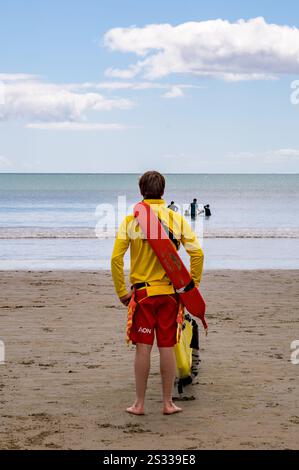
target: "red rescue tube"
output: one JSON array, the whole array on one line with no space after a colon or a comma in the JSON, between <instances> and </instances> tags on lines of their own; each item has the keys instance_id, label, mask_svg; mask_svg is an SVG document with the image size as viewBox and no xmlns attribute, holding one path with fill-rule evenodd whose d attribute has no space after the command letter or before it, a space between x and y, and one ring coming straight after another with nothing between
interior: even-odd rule
<instances>
[{"instance_id":1,"label":"red rescue tube","mask_svg":"<svg viewBox=\"0 0 299 470\"><path fill-rule=\"evenodd\" d=\"M141 229L145 235L151 247L155 253L169 278L173 284L176 291L180 296L181 301L189 312L196 317L200 318L205 329L209 328L205 320L205 302L198 289L194 284L188 271L180 257L175 247L158 218L148 204L144 202L140 202L135 205L134 211L134 215L137 219Z\"/></svg>"}]
</instances>

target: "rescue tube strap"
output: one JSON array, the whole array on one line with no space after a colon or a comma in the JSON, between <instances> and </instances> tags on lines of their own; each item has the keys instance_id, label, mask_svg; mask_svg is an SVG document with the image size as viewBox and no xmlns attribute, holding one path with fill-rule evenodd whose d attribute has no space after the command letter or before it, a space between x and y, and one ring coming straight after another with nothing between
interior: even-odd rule
<instances>
[{"instance_id":1,"label":"rescue tube strap","mask_svg":"<svg viewBox=\"0 0 299 470\"><path fill-rule=\"evenodd\" d=\"M176 291L178 294L182 294L182 293L190 291L191 289L195 287L195 284L193 279L192 279L189 284L188 284L184 287L176 290Z\"/></svg>"},{"instance_id":2,"label":"rescue tube strap","mask_svg":"<svg viewBox=\"0 0 299 470\"><path fill-rule=\"evenodd\" d=\"M182 331L183 327L184 317L184 305L181 303L183 302L179 302L177 317L177 343L181 342L180 341Z\"/></svg>"},{"instance_id":3,"label":"rescue tube strap","mask_svg":"<svg viewBox=\"0 0 299 470\"><path fill-rule=\"evenodd\" d=\"M132 295L129 303L128 306L127 324L126 331L126 341L129 346L130 340L130 333L132 326L133 322L133 318L137 305L137 303L135 299L135 289L133 289Z\"/></svg>"},{"instance_id":4,"label":"rescue tube strap","mask_svg":"<svg viewBox=\"0 0 299 470\"><path fill-rule=\"evenodd\" d=\"M166 232L169 238L173 243L177 250L179 250L180 246L180 242L179 241L175 236L173 232L162 220L158 215L158 219L161 224Z\"/></svg>"}]
</instances>

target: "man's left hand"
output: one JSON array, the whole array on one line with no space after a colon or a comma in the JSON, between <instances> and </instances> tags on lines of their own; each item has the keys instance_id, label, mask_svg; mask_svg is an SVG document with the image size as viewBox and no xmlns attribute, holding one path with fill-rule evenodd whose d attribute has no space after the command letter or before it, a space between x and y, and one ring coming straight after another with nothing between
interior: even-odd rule
<instances>
[{"instance_id":1,"label":"man's left hand","mask_svg":"<svg viewBox=\"0 0 299 470\"><path fill-rule=\"evenodd\" d=\"M119 298L122 304L126 306L128 306L129 303L132 295L132 293L128 293L130 294L126 294L126 295Z\"/></svg>"}]
</instances>

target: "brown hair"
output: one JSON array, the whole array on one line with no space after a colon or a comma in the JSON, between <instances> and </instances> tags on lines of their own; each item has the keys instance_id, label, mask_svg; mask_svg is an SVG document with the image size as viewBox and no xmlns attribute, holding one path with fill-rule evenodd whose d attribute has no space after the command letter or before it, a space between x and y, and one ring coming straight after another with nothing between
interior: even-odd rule
<instances>
[{"instance_id":1,"label":"brown hair","mask_svg":"<svg viewBox=\"0 0 299 470\"><path fill-rule=\"evenodd\" d=\"M157 199L161 198L164 193L165 185L165 179L163 175L156 171L148 171L141 176L139 180L139 185L140 191L142 195L145 199Z\"/></svg>"}]
</instances>

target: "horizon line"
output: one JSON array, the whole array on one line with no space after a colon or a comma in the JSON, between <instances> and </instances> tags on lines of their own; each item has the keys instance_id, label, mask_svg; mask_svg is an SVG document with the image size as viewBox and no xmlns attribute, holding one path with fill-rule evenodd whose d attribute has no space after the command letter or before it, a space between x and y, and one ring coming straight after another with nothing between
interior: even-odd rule
<instances>
[{"instance_id":1,"label":"horizon line","mask_svg":"<svg viewBox=\"0 0 299 470\"><path fill-rule=\"evenodd\" d=\"M0 175L125 175L139 175L144 173L144 171L140 172L0 172ZM251 172L246 172L242 173L238 172L232 172L220 173L212 172L194 173L196 172L190 173L174 173L160 172L166 175L174 175L178 176L183 175L191 175L195 176L206 175L299 175L299 172L273 173L267 172L263 173L261 172L257 173Z\"/></svg>"}]
</instances>

